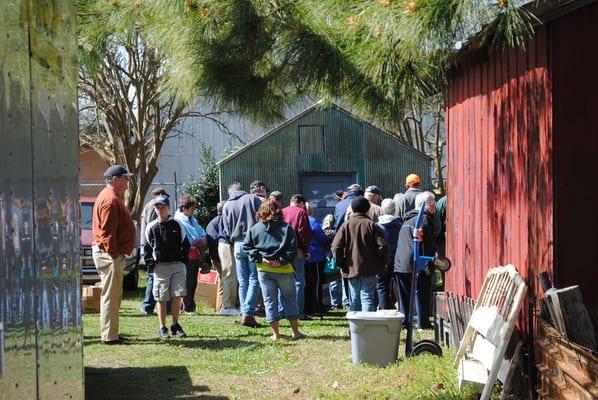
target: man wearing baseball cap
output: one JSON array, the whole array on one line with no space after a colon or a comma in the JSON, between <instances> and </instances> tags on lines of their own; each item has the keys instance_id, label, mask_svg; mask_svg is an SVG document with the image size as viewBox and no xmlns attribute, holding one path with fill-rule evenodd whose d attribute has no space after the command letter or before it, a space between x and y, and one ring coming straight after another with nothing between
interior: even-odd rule
<instances>
[{"instance_id":1,"label":"man wearing baseball cap","mask_svg":"<svg viewBox=\"0 0 598 400\"><path fill-rule=\"evenodd\" d=\"M145 237L145 246L144 257L147 265L154 265L154 279L152 292L158 305L157 309L160 328L158 332L159 338L164 339L170 337L166 324L166 301L171 301L172 305L171 309L172 319L171 332L174 337L186 337L185 333L178 321L182 297L186 295L186 265L190 244L183 224L178 220L172 218L169 213L170 209L169 197L160 194L154 200L154 207L157 215L156 219L148 224L144 233Z\"/></svg>"},{"instance_id":2,"label":"man wearing baseball cap","mask_svg":"<svg viewBox=\"0 0 598 400\"><path fill-rule=\"evenodd\" d=\"M104 174L106 186L99 194L94 204L92 230L93 237L92 248L94 262L102 283L102 290L100 300L100 323L101 343L106 344L120 344L123 340L119 335L119 311L122 298L123 282L123 272L126 264L125 257L133 251L135 244L135 228L129 211L123 201L124 195L128 187L128 178L133 175L123 165L113 165L106 170Z\"/></svg>"},{"instance_id":3,"label":"man wearing baseball cap","mask_svg":"<svg viewBox=\"0 0 598 400\"><path fill-rule=\"evenodd\" d=\"M420 188L421 182L420 177L416 174L412 173L412 174L407 175L405 183L407 190L404 195L399 198L396 205L396 215L403 221L405 220L405 216L407 213L415 208L415 199L418 194L422 192Z\"/></svg>"},{"instance_id":4,"label":"man wearing baseball cap","mask_svg":"<svg viewBox=\"0 0 598 400\"><path fill-rule=\"evenodd\" d=\"M368 213L368 215L373 222L377 223L381 212L380 209L381 195L381 191L376 185L372 185L367 187L365 191L364 196L370 203L370 207ZM349 206L346 212L345 221L351 218L353 214L352 206Z\"/></svg>"},{"instance_id":5,"label":"man wearing baseball cap","mask_svg":"<svg viewBox=\"0 0 598 400\"><path fill-rule=\"evenodd\" d=\"M145 236L145 230L148 224L157 218L157 215L154 206L154 199L159 196L171 197L169 195L163 187L157 187L151 191L153 198L146 203L141 214L140 229L141 234L140 237L140 254L144 256ZM153 315L156 302L152 293L154 271L152 265L147 265L147 272L148 276L147 280L146 291L144 299L140 305L140 310L143 315Z\"/></svg>"},{"instance_id":6,"label":"man wearing baseball cap","mask_svg":"<svg viewBox=\"0 0 598 400\"><path fill-rule=\"evenodd\" d=\"M345 197L335 205L335 213L336 230L338 231L340 227L344 222L346 217L346 213L353 200L360 196L363 196L364 193L362 188L359 184L355 183L347 187Z\"/></svg>"},{"instance_id":7,"label":"man wearing baseball cap","mask_svg":"<svg viewBox=\"0 0 598 400\"><path fill-rule=\"evenodd\" d=\"M264 183L264 182L260 180L255 180L257 181L253 181L250 185L250 193L253 194L259 198L262 202L266 200L268 197L268 189Z\"/></svg>"}]
</instances>

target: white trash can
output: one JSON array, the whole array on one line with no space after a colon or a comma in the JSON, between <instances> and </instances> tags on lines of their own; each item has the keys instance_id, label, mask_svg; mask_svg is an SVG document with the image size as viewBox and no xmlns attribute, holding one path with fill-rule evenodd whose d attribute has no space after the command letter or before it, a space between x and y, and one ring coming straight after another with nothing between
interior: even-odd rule
<instances>
[{"instance_id":1,"label":"white trash can","mask_svg":"<svg viewBox=\"0 0 598 400\"><path fill-rule=\"evenodd\" d=\"M349 325L351 334L352 358L354 364L365 363L376 365L384 367L397 361L401 327L405 315L394 310L380 310L375 312L348 312L346 317L349 321Z\"/></svg>"}]
</instances>

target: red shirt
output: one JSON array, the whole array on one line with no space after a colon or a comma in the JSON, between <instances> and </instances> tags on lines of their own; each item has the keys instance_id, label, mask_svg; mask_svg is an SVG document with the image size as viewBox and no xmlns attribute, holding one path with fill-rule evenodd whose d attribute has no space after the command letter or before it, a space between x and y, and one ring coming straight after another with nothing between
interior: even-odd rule
<instances>
[{"instance_id":1,"label":"red shirt","mask_svg":"<svg viewBox=\"0 0 598 400\"><path fill-rule=\"evenodd\" d=\"M97 245L101 250L107 253L114 259L121 255L131 254L135 246L135 228L130 213L122 200L111 187L106 187L99 194L95 202L92 215L93 215L92 231L93 235L93 244Z\"/></svg>"},{"instance_id":2,"label":"red shirt","mask_svg":"<svg viewBox=\"0 0 598 400\"><path fill-rule=\"evenodd\" d=\"M292 205L282 209L284 221L290 225L295 232L297 239L297 245L298 249L305 253L308 253L310 240L311 240L311 230L307 212L303 208Z\"/></svg>"}]
</instances>

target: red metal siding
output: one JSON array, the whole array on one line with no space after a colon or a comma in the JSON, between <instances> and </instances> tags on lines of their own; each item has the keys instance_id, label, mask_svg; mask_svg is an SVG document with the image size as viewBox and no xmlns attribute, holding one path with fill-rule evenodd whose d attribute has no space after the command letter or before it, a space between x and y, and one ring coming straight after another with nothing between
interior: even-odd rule
<instances>
[{"instance_id":1,"label":"red metal siding","mask_svg":"<svg viewBox=\"0 0 598 400\"><path fill-rule=\"evenodd\" d=\"M551 91L548 71L546 30L542 27L528 45L528 50L494 55L464 65L452 80L449 92L447 116L449 167L448 188L447 254L453 261L454 267L447 276L447 291L477 298L487 270L493 266L510 263L515 265L531 287L528 304L533 307L537 273L544 270L552 271L552 210ZM529 316L529 306L523 306L524 312Z\"/></svg>"}]
</instances>

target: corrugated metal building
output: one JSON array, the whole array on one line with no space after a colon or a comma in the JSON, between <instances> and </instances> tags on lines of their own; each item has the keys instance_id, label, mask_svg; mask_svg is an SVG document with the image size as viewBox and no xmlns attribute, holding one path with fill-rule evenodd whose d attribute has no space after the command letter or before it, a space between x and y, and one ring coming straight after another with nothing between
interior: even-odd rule
<instances>
[{"instance_id":1,"label":"corrugated metal building","mask_svg":"<svg viewBox=\"0 0 598 400\"><path fill-rule=\"evenodd\" d=\"M315 214L320 217L336 205L334 192L356 182L363 186L376 185L381 189L383 197L392 197L395 192L404 191L404 180L406 175L413 172L421 175L423 188L431 189L430 166L431 158L414 149L394 135L357 118L347 111L335 105L324 108L315 104L283 124L220 161L220 176L221 196L226 198L227 186L234 181L238 181L247 189L250 182L258 179L264 181L270 190L282 191L285 204L293 193L303 193L316 208Z\"/></svg>"},{"instance_id":2,"label":"corrugated metal building","mask_svg":"<svg viewBox=\"0 0 598 400\"><path fill-rule=\"evenodd\" d=\"M451 78L448 98L447 121L449 162L447 222L447 256L453 260L453 269L447 274L446 291L476 298L489 267L510 263L514 264L530 286L520 326L531 340L536 329L542 295L537 274L547 270L557 288L580 284L587 309L595 318L598 314L598 292L594 289L598 273L592 254L598 240L598 219L595 202L598 197L595 174L598 151L598 73L598 4L594 1L542 2L535 12L545 23L528 42L527 50L496 54L484 48L461 53L455 73Z\"/></svg>"}]
</instances>

